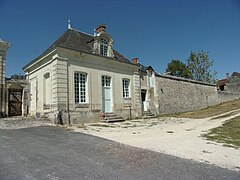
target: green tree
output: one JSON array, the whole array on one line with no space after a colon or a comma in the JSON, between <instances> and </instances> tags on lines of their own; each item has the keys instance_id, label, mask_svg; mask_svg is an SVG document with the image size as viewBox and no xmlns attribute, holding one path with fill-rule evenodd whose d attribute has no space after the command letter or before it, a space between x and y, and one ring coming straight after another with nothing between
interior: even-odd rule
<instances>
[{"instance_id":1,"label":"green tree","mask_svg":"<svg viewBox=\"0 0 240 180\"><path fill-rule=\"evenodd\" d=\"M166 72L170 72L171 74L171 75L179 77L190 78L192 78L191 73L187 66L186 65L186 64L179 60L173 60L169 63L168 64L168 68L167 66Z\"/></svg>"},{"instance_id":2,"label":"green tree","mask_svg":"<svg viewBox=\"0 0 240 180\"><path fill-rule=\"evenodd\" d=\"M11 75L11 79L16 79L14 80L22 79L20 80L26 79L26 76L25 75L17 74L13 74L15 75Z\"/></svg>"},{"instance_id":3,"label":"green tree","mask_svg":"<svg viewBox=\"0 0 240 180\"><path fill-rule=\"evenodd\" d=\"M187 65L192 75L192 79L199 81L207 82L211 83L215 83L215 78L216 74L215 70L213 73L210 69L213 65L213 63L214 61L209 59L208 52L200 51L196 52L191 52L189 57L187 61Z\"/></svg>"}]
</instances>

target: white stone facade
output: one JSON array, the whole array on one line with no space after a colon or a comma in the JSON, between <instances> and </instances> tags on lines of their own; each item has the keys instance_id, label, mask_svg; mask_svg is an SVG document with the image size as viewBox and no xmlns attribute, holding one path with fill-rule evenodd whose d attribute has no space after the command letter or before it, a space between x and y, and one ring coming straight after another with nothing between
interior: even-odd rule
<instances>
[{"instance_id":1,"label":"white stone facade","mask_svg":"<svg viewBox=\"0 0 240 180\"><path fill-rule=\"evenodd\" d=\"M10 46L10 44L0 39L0 117L2 117L6 116L6 110L7 112L6 105L6 85L5 81L6 75L6 54L7 50Z\"/></svg>"},{"instance_id":2,"label":"white stone facade","mask_svg":"<svg viewBox=\"0 0 240 180\"><path fill-rule=\"evenodd\" d=\"M128 62L124 62L108 57L87 53L77 51L60 47L56 47L50 52L41 58L25 67L24 69L28 76L30 84L30 96L31 100L30 111L30 115L47 116L54 119L56 119L60 111L61 113L63 124L70 123L88 122L99 121L101 113L107 111L104 108L104 90L102 82L102 78L106 76L110 78L110 85L108 89L109 97L110 97L108 105L111 112L119 114L125 118L136 117L141 114L140 97L139 92L140 88L139 79L139 66ZM75 99L76 89L74 79L76 73L82 73L86 75L86 83L84 88L86 88L86 101L77 103ZM123 79L129 80L129 97L123 97Z\"/></svg>"}]
</instances>

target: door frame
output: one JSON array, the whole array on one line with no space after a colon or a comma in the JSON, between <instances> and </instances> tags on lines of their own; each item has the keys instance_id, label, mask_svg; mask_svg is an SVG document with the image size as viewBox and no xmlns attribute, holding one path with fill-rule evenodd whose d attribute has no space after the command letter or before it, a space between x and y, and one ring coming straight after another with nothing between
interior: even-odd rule
<instances>
[{"instance_id":1,"label":"door frame","mask_svg":"<svg viewBox=\"0 0 240 180\"><path fill-rule=\"evenodd\" d=\"M142 89L141 92L141 100L142 108L142 112L147 111L148 111L148 107L147 96L147 90Z\"/></svg>"},{"instance_id":2,"label":"door frame","mask_svg":"<svg viewBox=\"0 0 240 180\"><path fill-rule=\"evenodd\" d=\"M109 113L113 112L112 103L112 78L111 76L103 75L101 76L102 86L102 111L105 113ZM108 97L106 97L105 93L108 92Z\"/></svg>"},{"instance_id":3,"label":"door frame","mask_svg":"<svg viewBox=\"0 0 240 180\"><path fill-rule=\"evenodd\" d=\"M12 88L8 89L8 116L21 116L22 114L22 109L23 101L22 103L23 93L23 89L10 89ZM16 110L15 114L13 109L14 109ZM15 94L20 93L17 95ZM20 97L17 96L20 95ZM11 98L12 96L13 98L13 99Z\"/></svg>"}]
</instances>

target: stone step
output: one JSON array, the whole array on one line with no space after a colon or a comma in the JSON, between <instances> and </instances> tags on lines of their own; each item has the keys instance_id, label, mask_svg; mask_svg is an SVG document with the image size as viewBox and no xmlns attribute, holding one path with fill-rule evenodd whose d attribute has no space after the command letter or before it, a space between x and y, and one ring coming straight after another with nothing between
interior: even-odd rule
<instances>
[{"instance_id":1,"label":"stone step","mask_svg":"<svg viewBox=\"0 0 240 180\"><path fill-rule=\"evenodd\" d=\"M126 120L122 118L120 119L104 119L99 122L113 123L116 122L122 122Z\"/></svg>"},{"instance_id":2,"label":"stone step","mask_svg":"<svg viewBox=\"0 0 240 180\"><path fill-rule=\"evenodd\" d=\"M105 117L113 117L118 116L116 114L112 113L105 113Z\"/></svg>"},{"instance_id":3,"label":"stone step","mask_svg":"<svg viewBox=\"0 0 240 180\"><path fill-rule=\"evenodd\" d=\"M104 119L101 120L101 122L105 122L109 123L114 122L121 122L126 120L124 119L120 116L113 113L105 113L105 115Z\"/></svg>"},{"instance_id":4,"label":"stone step","mask_svg":"<svg viewBox=\"0 0 240 180\"><path fill-rule=\"evenodd\" d=\"M144 119L155 118L156 116L149 111L144 111L142 117Z\"/></svg>"}]
</instances>

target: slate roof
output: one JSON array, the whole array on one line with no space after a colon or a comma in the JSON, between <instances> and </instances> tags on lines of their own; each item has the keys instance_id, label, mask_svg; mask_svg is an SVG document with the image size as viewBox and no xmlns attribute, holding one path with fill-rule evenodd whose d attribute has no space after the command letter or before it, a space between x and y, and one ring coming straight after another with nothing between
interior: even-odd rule
<instances>
[{"instance_id":1,"label":"slate roof","mask_svg":"<svg viewBox=\"0 0 240 180\"><path fill-rule=\"evenodd\" d=\"M44 56L49 53L57 47L60 47L77 51L87 53L93 54L93 50L94 36L75 30L71 29L69 29L61 36L45 51L39 56L22 68L24 69ZM127 63L133 64L129 61L129 60L115 50L113 48L114 58L113 58L110 59L113 59ZM94 55L101 56L103 55L94 54ZM109 58L111 57L107 57L105 58Z\"/></svg>"},{"instance_id":2,"label":"slate roof","mask_svg":"<svg viewBox=\"0 0 240 180\"><path fill-rule=\"evenodd\" d=\"M147 70L151 69L152 71L156 71L151 67L153 66L144 66L143 64L139 63L136 64L140 67L141 71L145 72Z\"/></svg>"},{"instance_id":3,"label":"slate roof","mask_svg":"<svg viewBox=\"0 0 240 180\"><path fill-rule=\"evenodd\" d=\"M234 73L230 76L232 77L236 76L236 77L240 78L240 73L238 72L232 72Z\"/></svg>"}]
</instances>

